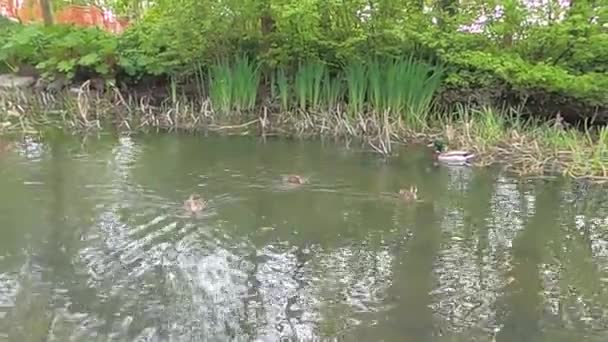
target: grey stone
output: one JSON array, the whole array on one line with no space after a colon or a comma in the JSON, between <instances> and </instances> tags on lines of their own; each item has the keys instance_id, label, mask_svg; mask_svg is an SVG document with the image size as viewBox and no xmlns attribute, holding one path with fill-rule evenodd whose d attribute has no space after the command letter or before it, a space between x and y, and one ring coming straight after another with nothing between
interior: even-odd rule
<instances>
[{"instance_id":1,"label":"grey stone","mask_svg":"<svg viewBox=\"0 0 608 342\"><path fill-rule=\"evenodd\" d=\"M48 81L41 77L42 78L38 78L34 85L34 89L37 91L44 91L46 90L49 83Z\"/></svg>"},{"instance_id":2,"label":"grey stone","mask_svg":"<svg viewBox=\"0 0 608 342\"><path fill-rule=\"evenodd\" d=\"M31 87L36 81L35 77L29 76L19 76L11 74L2 74L0 77L0 89L19 89Z\"/></svg>"},{"instance_id":3,"label":"grey stone","mask_svg":"<svg viewBox=\"0 0 608 342\"><path fill-rule=\"evenodd\" d=\"M47 91L52 92L59 92L68 86L69 82L64 78L63 77L59 77L47 84Z\"/></svg>"}]
</instances>

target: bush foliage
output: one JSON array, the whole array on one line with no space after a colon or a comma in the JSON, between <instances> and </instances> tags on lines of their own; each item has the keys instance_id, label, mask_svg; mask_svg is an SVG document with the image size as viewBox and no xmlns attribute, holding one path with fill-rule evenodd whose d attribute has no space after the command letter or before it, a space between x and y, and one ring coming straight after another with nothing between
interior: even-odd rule
<instances>
[{"instance_id":1,"label":"bush foliage","mask_svg":"<svg viewBox=\"0 0 608 342\"><path fill-rule=\"evenodd\" d=\"M519 0L468 1L358 0L155 0L145 12L138 7L139 18L123 35L115 36L93 28L86 29L64 26L16 26L0 22L0 62L12 69L25 64L33 65L47 78L64 75L71 79L81 74L132 81L151 76L166 79L196 79L202 69L219 79L222 62L243 55L261 66L263 80L269 83L279 69L294 80L300 63L321 63L329 73L374 59L415 57L443 67L443 90L474 91L494 88L499 99L515 94L520 98L541 92L577 103L578 108L608 107L608 0L574 1L572 5L563 7L558 0L549 1L541 8L531 8ZM483 25L474 24L482 14L486 17Z\"/></svg>"}]
</instances>

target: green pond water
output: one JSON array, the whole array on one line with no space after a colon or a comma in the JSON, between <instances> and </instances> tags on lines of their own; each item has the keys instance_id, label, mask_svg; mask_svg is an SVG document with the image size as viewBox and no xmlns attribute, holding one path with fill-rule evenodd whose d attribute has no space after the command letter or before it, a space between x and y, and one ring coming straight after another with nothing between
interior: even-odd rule
<instances>
[{"instance_id":1,"label":"green pond water","mask_svg":"<svg viewBox=\"0 0 608 342\"><path fill-rule=\"evenodd\" d=\"M268 341L293 340L396 341L608 341L608 202L605 187L558 179L518 179L492 169L434 166L425 148L400 149L398 156L387 160L360 149L327 143L233 137L208 137L170 134L126 137L110 136L81 138L58 136L41 141L29 137L0 155L0 341ZM209 208L199 215L187 215L182 208L183 200L196 191L209 200ZM420 201L409 204L394 197L398 189L417 185ZM297 188L284 185L281 177L292 172L308 177L309 182Z\"/></svg>"}]
</instances>

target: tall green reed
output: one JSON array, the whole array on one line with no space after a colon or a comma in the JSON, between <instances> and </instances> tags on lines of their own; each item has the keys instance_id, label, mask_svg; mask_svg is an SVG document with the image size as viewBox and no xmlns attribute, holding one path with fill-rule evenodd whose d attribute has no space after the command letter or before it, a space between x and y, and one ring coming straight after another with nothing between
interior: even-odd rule
<instances>
[{"instance_id":1,"label":"tall green reed","mask_svg":"<svg viewBox=\"0 0 608 342\"><path fill-rule=\"evenodd\" d=\"M226 114L232 111L240 112L254 109L256 104L259 84L260 82L260 70L258 65L245 57L238 57L231 63L223 61L211 66L208 77L209 81L209 96L215 110Z\"/></svg>"},{"instance_id":2,"label":"tall green reed","mask_svg":"<svg viewBox=\"0 0 608 342\"><path fill-rule=\"evenodd\" d=\"M588 127L586 130L586 136L588 143L590 147L590 158L591 167L595 170L601 170L604 176L608 176L608 171L606 167L605 167L608 162L608 128L605 126L599 128L592 133Z\"/></svg>"},{"instance_id":3,"label":"tall green reed","mask_svg":"<svg viewBox=\"0 0 608 342\"><path fill-rule=\"evenodd\" d=\"M272 74L273 78L271 81L271 92L273 98L278 98L279 103L281 111L288 111L290 107L290 100L291 102L289 80L286 72L284 68L279 68Z\"/></svg>"},{"instance_id":4,"label":"tall green reed","mask_svg":"<svg viewBox=\"0 0 608 342\"><path fill-rule=\"evenodd\" d=\"M261 75L259 65L251 61L245 57L236 59L232 75L234 82L233 95L232 95L236 111L253 110L256 104Z\"/></svg>"},{"instance_id":5,"label":"tall green reed","mask_svg":"<svg viewBox=\"0 0 608 342\"><path fill-rule=\"evenodd\" d=\"M364 112L367 103L369 111L389 114L394 117L406 119L407 123L413 125L426 125L427 116L430 112L433 98L440 86L443 73L442 69L428 64L418 60L413 57L402 59L390 60L370 59L364 64L360 62L354 62L347 65L344 69L348 101L348 109L351 114Z\"/></svg>"},{"instance_id":6,"label":"tall green reed","mask_svg":"<svg viewBox=\"0 0 608 342\"><path fill-rule=\"evenodd\" d=\"M327 81L327 68L324 64L316 62L312 62L308 63L300 64L295 76L294 84L296 99L299 109L304 110L310 109L317 110L320 108L322 97L323 83Z\"/></svg>"},{"instance_id":7,"label":"tall green reed","mask_svg":"<svg viewBox=\"0 0 608 342\"><path fill-rule=\"evenodd\" d=\"M234 86L233 82L231 66L227 62L223 61L211 66L210 67L208 79L209 83L209 96L214 110L227 114L231 112L233 101L233 90Z\"/></svg>"},{"instance_id":8,"label":"tall green reed","mask_svg":"<svg viewBox=\"0 0 608 342\"><path fill-rule=\"evenodd\" d=\"M203 65L199 62L198 61L194 64L193 68L193 72L197 94L201 98L205 96L205 90L207 85L205 83L205 75Z\"/></svg>"},{"instance_id":9,"label":"tall green reed","mask_svg":"<svg viewBox=\"0 0 608 342\"><path fill-rule=\"evenodd\" d=\"M478 109L466 107L459 107L462 112L458 115L464 117L469 126L470 134L474 136L478 145L486 146L495 144L502 140L507 133L506 125L506 121L508 117L507 113L499 111L490 107L482 107Z\"/></svg>"},{"instance_id":10,"label":"tall green reed","mask_svg":"<svg viewBox=\"0 0 608 342\"><path fill-rule=\"evenodd\" d=\"M368 71L364 64L360 62L352 62L347 65L344 70L346 86L347 108L349 115L354 116L363 112L364 112L368 82L367 81Z\"/></svg>"},{"instance_id":11,"label":"tall green reed","mask_svg":"<svg viewBox=\"0 0 608 342\"><path fill-rule=\"evenodd\" d=\"M410 126L418 127L426 125L433 99L441 84L443 73L442 69L417 60L413 56L405 59L395 60L391 62L387 62L385 67L380 70L384 70L384 82L385 90L384 109L398 115Z\"/></svg>"},{"instance_id":12,"label":"tall green reed","mask_svg":"<svg viewBox=\"0 0 608 342\"><path fill-rule=\"evenodd\" d=\"M171 76L170 79L169 87L171 98L171 102L173 106L177 105L178 99L177 89L178 87L177 80L175 76Z\"/></svg>"},{"instance_id":13,"label":"tall green reed","mask_svg":"<svg viewBox=\"0 0 608 342\"><path fill-rule=\"evenodd\" d=\"M325 77L323 83L323 92L322 101L326 107L327 110L330 111L336 110L342 100L343 92L343 84L340 75L332 76L330 72L326 72Z\"/></svg>"}]
</instances>

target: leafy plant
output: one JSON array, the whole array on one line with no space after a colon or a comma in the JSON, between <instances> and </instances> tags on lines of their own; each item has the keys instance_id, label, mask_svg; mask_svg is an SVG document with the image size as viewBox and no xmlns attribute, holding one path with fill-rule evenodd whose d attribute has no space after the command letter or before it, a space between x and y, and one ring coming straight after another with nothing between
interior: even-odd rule
<instances>
[{"instance_id":1,"label":"leafy plant","mask_svg":"<svg viewBox=\"0 0 608 342\"><path fill-rule=\"evenodd\" d=\"M37 64L40 60L49 39L40 26L35 25L29 26L20 26L19 28L6 30L7 36L3 40L3 44L0 48L0 60L12 70L18 69L20 65L33 64Z\"/></svg>"},{"instance_id":2,"label":"leafy plant","mask_svg":"<svg viewBox=\"0 0 608 342\"><path fill-rule=\"evenodd\" d=\"M344 101L351 116L369 110L398 113L408 120L427 111L441 81L443 93L454 89L464 95L460 99L485 97L487 92L493 93L497 101L517 101L528 96L565 99L558 104L578 110L608 110L608 99L605 90L608 85L608 58L607 7L605 2L573 2L567 6L554 1L542 7L525 6L518 0L496 1L437 2L432 8L421 8L417 2L393 0L346 1L184 0L178 4L174 1L154 1L145 12L140 3L111 2L119 11L131 13L138 18L121 36L115 36L93 28L82 28L60 25L48 27L0 22L0 65L12 71L23 65L35 65L46 77L92 75L111 78L120 75L136 81L150 76L167 81L174 77L195 80L199 93L211 96L215 105L226 110L248 110L258 99L252 85L262 83L252 61L240 65L232 56L243 56L269 70L282 70L262 81L271 83L273 98L278 97L282 109L318 110ZM224 70L218 61L230 60L229 70ZM443 65L441 70L434 68L435 63ZM205 92L212 85L216 89Z\"/></svg>"},{"instance_id":3,"label":"leafy plant","mask_svg":"<svg viewBox=\"0 0 608 342\"><path fill-rule=\"evenodd\" d=\"M60 25L45 27L38 25L26 25L15 31L0 48L0 60L14 68L26 64L34 65L46 78L53 78L59 75L63 75L70 79L74 78L78 72L109 78L113 77L116 70L118 38L95 28L78 28L71 26Z\"/></svg>"}]
</instances>

